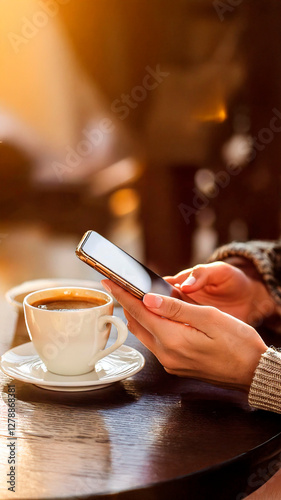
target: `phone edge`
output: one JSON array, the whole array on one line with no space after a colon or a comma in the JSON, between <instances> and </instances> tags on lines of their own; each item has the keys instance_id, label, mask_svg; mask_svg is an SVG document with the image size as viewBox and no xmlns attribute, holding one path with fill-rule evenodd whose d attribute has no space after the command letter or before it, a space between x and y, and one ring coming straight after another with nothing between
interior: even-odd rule
<instances>
[{"instance_id":1,"label":"phone edge","mask_svg":"<svg viewBox=\"0 0 281 500\"><path fill-rule=\"evenodd\" d=\"M77 257L88 265L96 270L102 274L107 278L110 279L118 285L127 291L131 293L137 298L141 300L144 296L146 294L123 279L123 278L107 268L84 252L82 247L86 242L90 235L94 231L88 230L83 236L80 241L75 251Z\"/></svg>"}]
</instances>

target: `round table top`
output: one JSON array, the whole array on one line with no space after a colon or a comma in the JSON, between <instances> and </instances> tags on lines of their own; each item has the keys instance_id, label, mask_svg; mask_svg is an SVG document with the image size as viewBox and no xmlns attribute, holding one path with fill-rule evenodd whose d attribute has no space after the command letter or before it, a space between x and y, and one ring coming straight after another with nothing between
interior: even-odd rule
<instances>
[{"instance_id":1,"label":"round table top","mask_svg":"<svg viewBox=\"0 0 281 500\"><path fill-rule=\"evenodd\" d=\"M255 471L259 463L274 459L281 450L281 415L251 409L248 405L246 395L237 391L231 391L191 379L185 379L167 374L156 358L130 333L126 343L144 354L146 363L142 370L132 377L99 390L83 392L54 392L12 379L0 372L1 394L0 432L1 438L0 499L111 498L125 499L186 498L188 491L192 500L207 498L238 499L264 482ZM9 491L6 477L10 470L8 462L9 450L7 395L11 386L15 386L15 432L16 438L15 492ZM24 320L20 315L11 338L11 324L5 326L10 329L11 347L28 341ZM0 344L3 353L7 345ZM118 307L117 314L122 316L122 311Z\"/></svg>"}]
</instances>

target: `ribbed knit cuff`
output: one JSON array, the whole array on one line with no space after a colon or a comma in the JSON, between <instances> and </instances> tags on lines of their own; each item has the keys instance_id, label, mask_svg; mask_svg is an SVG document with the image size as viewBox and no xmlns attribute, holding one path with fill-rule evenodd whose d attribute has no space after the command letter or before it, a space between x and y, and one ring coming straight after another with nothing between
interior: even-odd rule
<instances>
[{"instance_id":1,"label":"ribbed knit cuff","mask_svg":"<svg viewBox=\"0 0 281 500\"><path fill-rule=\"evenodd\" d=\"M253 407L275 412L277 413L281 413L281 352L273 347L269 347L261 357L257 367L251 384L248 398L249 404Z\"/></svg>"}]
</instances>

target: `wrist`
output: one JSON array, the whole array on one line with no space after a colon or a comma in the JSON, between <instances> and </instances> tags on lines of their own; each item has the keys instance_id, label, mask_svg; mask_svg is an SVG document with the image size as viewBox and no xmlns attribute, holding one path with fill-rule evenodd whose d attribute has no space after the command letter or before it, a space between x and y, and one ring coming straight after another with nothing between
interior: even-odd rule
<instances>
[{"instance_id":1,"label":"wrist","mask_svg":"<svg viewBox=\"0 0 281 500\"><path fill-rule=\"evenodd\" d=\"M253 280L251 282L251 297L249 311L249 315L247 323L255 327L259 326L266 321L271 318L275 316L277 312L277 307L275 302L262 282Z\"/></svg>"},{"instance_id":2,"label":"wrist","mask_svg":"<svg viewBox=\"0 0 281 500\"><path fill-rule=\"evenodd\" d=\"M239 256L230 256L223 260L225 262L233 266L238 268L242 271L243 271L245 275L254 281L262 281L261 275L258 272L255 266L252 261L251 261L245 257Z\"/></svg>"},{"instance_id":3,"label":"wrist","mask_svg":"<svg viewBox=\"0 0 281 500\"><path fill-rule=\"evenodd\" d=\"M270 322L272 318L275 318L278 313L276 302L274 300L263 281L261 276L251 261L246 258L238 256L234 256L226 259L225 262L240 269L248 278L249 288L248 298L249 302L248 312L248 316L245 320L247 323L255 327L259 326L265 322Z\"/></svg>"},{"instance_id":4,"label":"wrist","mask_svg":"<svg viewBox=\"0 0 281 500\"><path fill-rule=\"evenodd\" d=\"M249 349L246 349L246 344L241 354L242 359L241 362L241 376L242 388L245 392L249 393L250 388L262 355L267 351L268 347L259 335L255 331L255 340L249 344L248 343L247 339L245 340L249 346Z\"/></svg>"}]
</instances>

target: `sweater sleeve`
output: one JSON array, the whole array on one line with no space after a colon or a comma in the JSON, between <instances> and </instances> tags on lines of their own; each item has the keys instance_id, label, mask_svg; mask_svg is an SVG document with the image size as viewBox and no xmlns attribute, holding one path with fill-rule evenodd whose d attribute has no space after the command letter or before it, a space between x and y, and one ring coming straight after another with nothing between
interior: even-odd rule
<instances>
[{"instance_id":1,"label":"sweater sleeve","mask_svg":"<svg viewBox=\"0 0 281 500\"><path fill-rule=\"evenodd\" d=\"M253 407L270 411L281 413L281 351L272 347L269 347L264 354L263 353L255 372L250 388L248 399L249 404Z\"/></svg>"},{"instance_id":2,"label":"sweater sleeve","mask_svg":"<svg viewBox=\"0 0 281 500\"><path fill-rule=\"evenodd\" d=\"M234 242L218 248L212 255L209 260L211 262L219 260L229 260L230 258L241 257L250 261L254 267L258 277L263 281L269 293L276 303L276 309L281 319L281 242L252 241L246 243ZM281 351L271 346L262 355L256 368L249 392L248 399L250 406L265 410L281 413Z\"/></svg>"}]
</instances>

